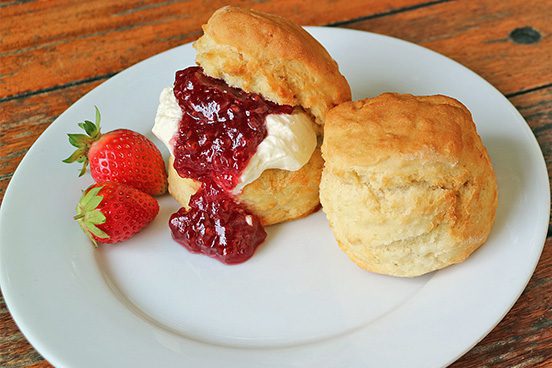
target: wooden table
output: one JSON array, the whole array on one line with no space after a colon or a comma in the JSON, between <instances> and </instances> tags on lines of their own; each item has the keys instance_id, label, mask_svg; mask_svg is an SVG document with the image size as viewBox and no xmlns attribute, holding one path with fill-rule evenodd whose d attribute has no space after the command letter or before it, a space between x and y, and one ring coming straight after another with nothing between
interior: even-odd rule
<instances>
[{"instance_id":1,"label":"wooden table","mask_svg":"<svg viewBox=\"0 0 552 368\"><path fill-rule=\"evenodd\" d=\"M56 1L2 0L0 8L0 201L19 162L36 139L51 122L81 96L118 72L141 60L165 50L196 39L201 33L200 27L214 10L229 2L219 1L115 1ZM393 36L420 44L457 60L485 78L507 96L527 120L543 150L549 171L552 158L552 2L544 0L429 1L425 0L319 1L235 1L239 5L286 16L302 25L326 25L364 30ZM496 328L451 367L552 367L552 239L550 231L543 254L529 285L513 308ZM2 299L0 301L0 367L51 367L29 344L14 323Z\"/></svg>"}]
</instances>

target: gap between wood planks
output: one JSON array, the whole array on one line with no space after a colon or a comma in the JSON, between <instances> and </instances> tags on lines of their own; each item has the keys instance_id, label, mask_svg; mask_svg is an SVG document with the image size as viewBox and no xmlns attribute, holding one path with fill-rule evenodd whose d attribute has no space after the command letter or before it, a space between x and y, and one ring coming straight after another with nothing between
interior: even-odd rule
<instances>
[{"instance_id":1,"label":"gap between wood planks","mask_svg":"<svg viewBox=\"0 0 552 368\"><path fill-rule=\"evenodd\" d=\"M344 21L340 21L326 24L326 26L333 27L348 25L363 21L385 17L432 6L450 2L452 0L435 0L413 5L399 8L387 11L354 18ZM31 96L63 89L91 82L107 79L122 71L118 69L118 71L80 80L35 90L12 95L0 98L0 103L27 97ZM510 93L504 95L508 98L532 92L551 87L552 83L548 83L543 85ZM12 3L8 3L8 5L22 2L26 1L15 1Z\"/></svg>"},{"instance_id":2,"label":"gap between wood planks","mask_svg":"<svg viewBox=\"0 0 552 368\"><path fill-rule=\"evenodd\" d=\"M121 70L115 72L81 80L71 82L50 87L8 96L0 98L0 103L8 101L54 91L82 84L109 78L121 71ZM448 2L451 0L436 0L410 6L399 8L384 12L369 15L351 19L346 21L342 21L326 24L326 26L335 27L353 23L369 19L373 19L392 15L439 4ZM13 3L9 3L8 5L16 4L20 2L14 1Z\"/></svg>"},{"instance_id":3,"label":"gap between wood planks","mask_svg":"<svg viewBox=\"0 0 552 368\"><path fill-rule=\"evenodd\" d=\"M546 84L531 88L524 90L522 90L504 95L508 98L509 98L525 94L537 91L542 89L546 89L547 88L552 87L552 83L547 83L549 84Z\"/></svg>"},{"instance_id":4,"label":"gap between wood planks","mask_svg":"<svg viewBox=\"0 0 552 368\"><path fill-rule=\"evenodd\" d=\"M0 99L0 103L1 103L21 98L24 98L40 94L54 91L92 82L110 78L121 71L117 71L117 72L105 74L94 77L71 82L42 89L27 92L9 96Z\"/></svg>"},{"instance_id":5,"label":"gap between wood planks","mask_svg":"<svg viewBox=\"0 0 552 368\"><path fill-rule=\"evenodd\" d=\"M13 1L4 3L0 3L0 8L6 7L14 5L18 5L33 1L34 0L17 0Z\"/></svg>"},{"instance_id":6,"label":"gap between wood planks","mask_svg":"<svg viewBox=\"0 0 552 368\"><path fill-rule=\"evenodd\" d=\"M340 21L327 24L325 26L333 27L337 27L357 22L383 17L414 10L448 2L452 0L436 0L433 1L395 9L388 11L360 17L344 21Z\"/></svg>"}]
</instances>

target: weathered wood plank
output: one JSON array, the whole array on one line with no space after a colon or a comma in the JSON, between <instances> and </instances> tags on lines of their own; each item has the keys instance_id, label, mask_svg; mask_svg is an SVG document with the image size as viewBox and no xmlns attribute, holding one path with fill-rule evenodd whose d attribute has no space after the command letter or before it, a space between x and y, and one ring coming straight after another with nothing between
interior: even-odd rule
<instances>
[{"instance_id":1,"label":"weathered wood plank","mask_svg":"<svg viewBox=\"0 0 552 368\"><path fill-rule=\"evenodd\" d=\"M510 100L516 107L528 122L535 135L543 153L548 170L549 176L552 174L552 87L548 87L537 91L512 97Z\"/></svg>"},{"instance_id":2,"label":"weathered wood plank","mask_svg":"<svg viewBox=\"0 0 552 368\"><path fill-rule=\"evenodd\" d=\"M146 4L142 1L76 1L64 0L53 2L35 2L0 8L0 94L0 98L16 95L119 71L137 62L162 51L193 40L201 34L200 26L206 21L214 10L228 3L235 3L239 5L286 16L300 24L324 24L388 11L423 3L424 0L373 1L368 3L361 0L318 1L314 7L310 2L294 1L236 1L230 2L221 0L180 2L176 1L157 1Z\"/></svg>"},{"instance_id":3,"label":"weathered wood plank","mask_svg":"<svg viewBox=\"0 0 552 368\"><path fill-rule=\"evenodd\" d=\"M4 102L0 104L1 118L0 133L0 205L9 181L23 157L33 143L50 124L53 120L83 95L102 81L88 83L50 92Z\"/></svg>"},{"instance_id":4,"label":"weathered wood plank","mask_svg":"<svg viewBox=\"0 0 552 368\"><path fill-rule=\"evenodd\" d=\"M515 0L505 1L483 0L481 1L459 1L442 3L433 6L379 18L370 19L349 24L346 27L389 35L420 44L454 59L473 70L489 81L503 93L508 94L552 83L552 38L548 36L552 33L552 8L549 2L540 0ZM542 35L539 41L529 44L516 43L509 34L517 28L530 27ZM518 42L524 39L518 36L515 38Z\"/></svg>"},{"instance_id":5,"label":"weathered wood plank","mask_svg":"<svg viewBox=\"0 0 552 368\"><path fill-rule=\"evenodd\" d=\"M28 367L32 364L38 364L36 368L52 368L42 357L38 352L36 352L21 333L12 319L5 304L3 297L0 297L0 367Z\"/></svg>"}]
</instances>

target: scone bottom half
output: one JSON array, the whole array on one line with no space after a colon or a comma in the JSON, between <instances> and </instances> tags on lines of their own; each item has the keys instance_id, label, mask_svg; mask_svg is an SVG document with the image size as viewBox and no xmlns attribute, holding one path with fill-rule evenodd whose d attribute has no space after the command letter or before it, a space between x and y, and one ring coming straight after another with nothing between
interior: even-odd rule
<instances>
[{"instance_id":1,"label":"scone bottom half","mask_svg":"<svg viewBox=\"0 0 552 368\"><path fill-rule=\"evenodd\" d=\"M320 197L323 208L339 246L359 266L371 272L404 277L418 276L465 260L487 240L494 222L497 204L497 187L495 174L486 150L477 132L470 113L464 105L454 99L444 96L417 96L386 93L374 98L344 103L329 111L326 117L322 154L325 161L320 188Z\"/></svg>"},{"instance_id":2,"label":"scone bottom half","mask_svg":"<svg viewBox=\"0 0 552 368\"><path fill-rule=\"evenodd\" d=\"M276 169L267 170L255 181L247 185L237 197L238 201L259 218L263 226L267 226L304 217L318 210L320 206L319 199L319 187L323 164L319 147L313 153L308 163L297 171L287 171ZM191 197L202 185L192 179L180 177L173 166L174 157L169 157L168 172L169 192L182 207L187 208Z\"/></svg>"}]
</instances>

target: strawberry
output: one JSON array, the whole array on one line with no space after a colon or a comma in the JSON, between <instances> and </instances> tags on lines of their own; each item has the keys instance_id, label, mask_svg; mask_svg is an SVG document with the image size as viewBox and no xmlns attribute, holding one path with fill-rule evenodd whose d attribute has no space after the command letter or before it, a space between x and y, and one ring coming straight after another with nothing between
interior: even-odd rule
<instances>
[{"instance_id":1,"label":"strawberry","mask_svg":"<svg viewBox=\"0 0 552 368\"><path fill-rule=\"evenodd\" d=\"M77 213L74 217L95 246L99 243L111 244L126 240L141 230L155 218L159 210L158 202L152 196L127 185L113 182L95 183L85 190L77 206Z\"/></svg>"},{"instance_id":2,"label":"strawberry","mask_svg":"<svg viewBox=\"0 0 552 368\"><path fill-rule=\"evenodd\" d=\"M97 106L95 124L88 120L78 124L87 134L68 134L70 144L78 148L72 155L63 161L67 163L78 162L83 164L79 177L84 174L89 162L91 174L96 182L111 181L126 184L152 195L159 195L165 193L167 188L167 178L164 161L158 148L146 137L136 132L125 129L118 129L104 134L100 133L100 113Z\"/></svg>"}]
</instances>

